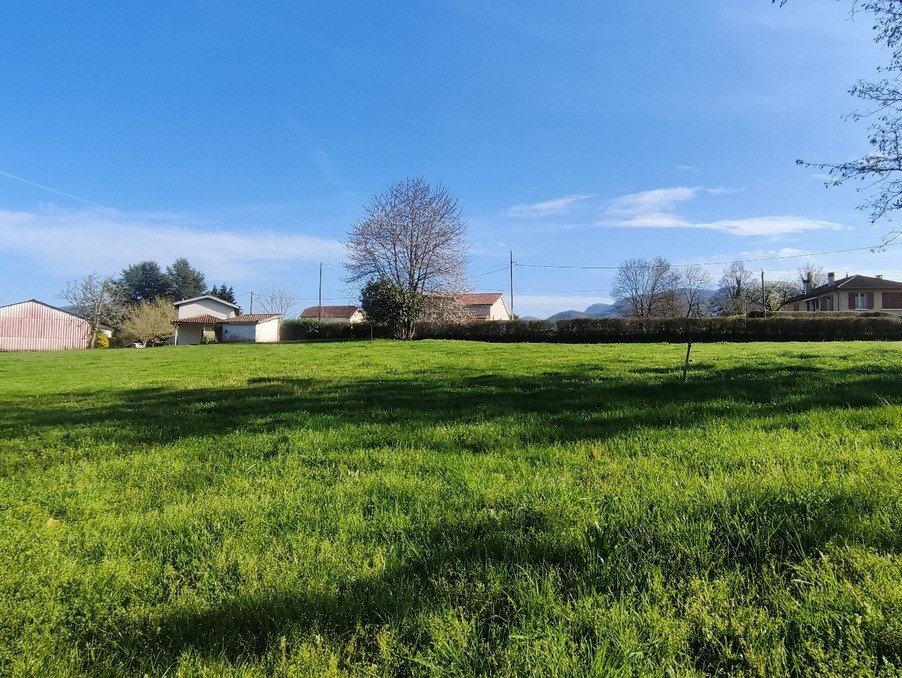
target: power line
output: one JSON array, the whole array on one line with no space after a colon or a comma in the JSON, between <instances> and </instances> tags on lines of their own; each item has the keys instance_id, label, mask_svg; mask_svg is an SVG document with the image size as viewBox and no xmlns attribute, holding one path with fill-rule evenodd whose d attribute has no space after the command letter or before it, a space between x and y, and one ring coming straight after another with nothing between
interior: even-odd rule
<instances>
[{"instance_id":1,"label":"power line","mask_svg":"<svg viewBox=\"0 0 902 678\"><path fill-rule=\"evenodd\" d=\"M473 278L479 278L497 273L508 270L510 266L506 266L484 273L478 274L469 277Z\"/></svg>"}]
</instances>

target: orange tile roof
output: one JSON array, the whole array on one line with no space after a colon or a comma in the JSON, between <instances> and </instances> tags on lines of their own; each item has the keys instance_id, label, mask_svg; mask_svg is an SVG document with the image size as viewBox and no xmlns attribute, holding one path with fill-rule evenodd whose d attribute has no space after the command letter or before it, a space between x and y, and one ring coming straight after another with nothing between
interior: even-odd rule
<instances>
[{"instance_id":1,"label":"orange tile roof","mask_svg":"<svg viewBox=\"0 0 902 678\"><path fill-rule=\"evenodd\" d=\"M464 305L491 305L498 301L498 299L502 297L502 293L498 292L493 292L491 293L472 293L456 295L459 302Z\"/></svg>"},{"instance_id":2,"label":"orange tile roof","mask_svg":"<svg viewBox=\"0 0 902 678\"><path fill-rule=\"evenodd\" d=\"M223 321L222 318L208 314L202 314L200 315L175 320L174 322L180 324L193 324L214 325Z\"/></svg>"}]
</instances>

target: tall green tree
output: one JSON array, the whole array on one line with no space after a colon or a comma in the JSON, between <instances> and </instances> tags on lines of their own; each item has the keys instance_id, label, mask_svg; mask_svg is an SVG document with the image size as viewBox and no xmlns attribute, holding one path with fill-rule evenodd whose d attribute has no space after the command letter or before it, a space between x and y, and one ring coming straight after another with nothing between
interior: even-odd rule
<instances>
[{"instance_id":1,"label":"tall green tree","mask_svg":"<svg viewBox=\"0 0 902 678\"><path fill-rule=\"evenodd\" d=\"M123 300L129 304L136 304L142 301L152 301L160 297L167 297L170 288L168 278L156 261L146 260L129 266L123 270L117 282Z\"/></svg>"},{"instance_id":2,"label":"tall green tree","mask_svg":"<svg viewBox=\"0 0 902 678\"><path fill-rule=\"evenodd\" d=\"M398 339L409 339L412 335L412 328L424 313L426 301L423 295L406 291L391 280L383 277L372 280L366 283L361 291L361 306L368 319L376 324L388 327Z\"/></svg>"},{"instance_id":3,"label":"tall green tree","mask_svg":"<svg viewBox=\"0 0 902 678\"><path fill-rule=\"evenodd\" d=\"M167 296L174 301L196 297L204 294L206 287L205 276L201 271L192 267L186 258L182 257L175 260L166 270L166 275L169 287Z\"/></svg>"}]
</instances>

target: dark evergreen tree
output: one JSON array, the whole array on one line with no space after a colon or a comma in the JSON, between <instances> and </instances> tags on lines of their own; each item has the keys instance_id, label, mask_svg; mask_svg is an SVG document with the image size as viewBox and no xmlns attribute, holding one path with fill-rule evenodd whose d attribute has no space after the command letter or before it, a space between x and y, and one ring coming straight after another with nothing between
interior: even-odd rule
<instances>
[{"instance_id":1,"label":"dark evergreen tree","mask_svg":"<svg viewBox=\"0 0 902 678\"><path fill-rule=\"evenodd\" d=\"M152 301L160 297L167 297L169 292L169 281L167 276L156 262L147 260L129 266L122 271L117 283L123 301L128 304L136 304L142 301Z\"/></svg>"},{"instance_id":2,"label":"dark evergreen tree","mask_svg":"<svg viewBox=\"0 0 902 678\"><path fill-rule=\"evenodd\" d=\"M232 286L227 287L223 284L218 287L215 284L208 293L209 294L225 301L229 301L230 303L237 304L237 300Z\"/></svg>"},{"instance_id":3,"label":"dark evergreen tree","mask_svg":"<svg viewBox=\"0 0 902 678\"><path fill-rule=\"evenodd\" d=\"M186 258L178 258L172 265L167 267L166 272L169 286L168 297L174 301L196 297L203 294L206 288L204 273L192 267Z\"/></svg>"}]
</instances>

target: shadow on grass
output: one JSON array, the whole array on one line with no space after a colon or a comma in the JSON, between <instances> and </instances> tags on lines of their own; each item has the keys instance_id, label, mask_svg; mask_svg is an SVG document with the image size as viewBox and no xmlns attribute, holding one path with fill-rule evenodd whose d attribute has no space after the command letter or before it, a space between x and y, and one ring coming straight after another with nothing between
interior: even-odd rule
<instances>
[{"instance_id":1,"label":"shadow on grass","mask_svg":"<svg viewBox=\"0 0 902 678\"><path fill-rule=\"evenodd\" d=\"M354 637L354 656L343 657L348 661L379 662L378 631L390 627L396 641L409 650L428 651L431 640L423 614L461 610L472 624L472 670L490 673L489 655L508 645L512 634L542 627L554 606L569 606L581 599L601 597L609 602L626 597L632 600L653 586L652 580L660 576L673 597L687 596L692 578L706 579L737 570L753 582L765 566L772 573L791 577L792 567L836 542L875 541L861 531L875 507L865 499L840 492L812 502L754 487L746 494L718 500L682 514L655 516L653 506L643 515L609 514L604 524L592 523L580 530L563 533L543 505L515 505L483 510L461 522L439 521L401 535L383 536L391 554L388 567L373 574L336 573L329 590L296 582L282 591L244 593L239 589L192 607L171 607L132 624L109 629L101 622L70 629L70 642L82 649L87 673L101 673L112 666L137 672L174 666L185 653L233 663L273 659L273 650L286 638L322 636L336 649ZM689 638L696 655L693 659L700 671L714 674L723 669L709 638ZM574 645L588 651L598 641L596 628L569 628ZM746 671L754 668L740 663L731 670ZM881 546L898 551L898 542Z\"/></svg>"},{"instance_id":2,"label":"shadow on grass","mask_svg":"<svg viewBox=\"0 0 902 678\"><path fill-rule=\"evenodd\" d=\"M718 419L740 418L747 420L833 408L866 408L902 398L902 380L891 366L847 369L821 369L809 366L714 369L697 367L688 384L680 383L676 373L612 378L592 369L527 376L425 374L417 378L387 376L379 379L334 381L261 376L249 379L243 386L184 390L142 389L94 395L67 393L32 401L4 402L3 422L11 431L63 427L63 439L86 448L92 436L124 446L173 443L193 436L217 436L234 432L273 433L295 429L347 429L350 442L362 446L392 444L380 433L370 443L357 436L369 426L402 425L411 429L454 424L482 424L494 421L509 429L510 436L524 444L606 439L638 428L687 428ZM488 452L496 441L486 441L485 450L461 440L463 449Z\"/></svg>"}]
</instances>

